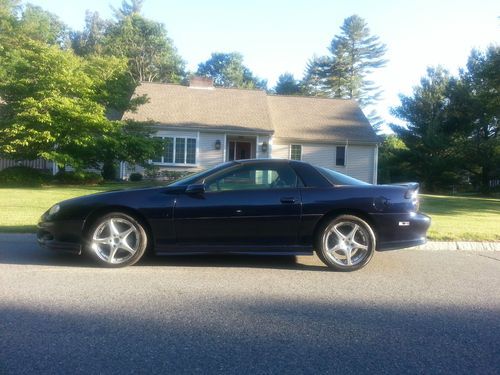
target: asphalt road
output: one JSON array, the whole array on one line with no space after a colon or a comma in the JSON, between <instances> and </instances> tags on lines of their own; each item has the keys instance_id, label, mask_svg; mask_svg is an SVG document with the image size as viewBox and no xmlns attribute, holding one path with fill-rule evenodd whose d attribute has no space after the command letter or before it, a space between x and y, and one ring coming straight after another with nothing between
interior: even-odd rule
<instances>
[{"instance_id":1,"label":"asphalt road","mask_svg":"<svg viewBox=\"0 0 500 375\"><path fill-rule=\"evenodd\" d=\"M408 373L491 374L500 372L500 252L429 251L405 250L377 254L367 267L355 273L330 272L314 257L285 258L238 256L205 256L149 258L133 267L115 270L96 268L80 257L61 255L38 249L31 235L0 235L0 374L159 373L317 374L324 373Z\"/></svg>"}]
</instances>

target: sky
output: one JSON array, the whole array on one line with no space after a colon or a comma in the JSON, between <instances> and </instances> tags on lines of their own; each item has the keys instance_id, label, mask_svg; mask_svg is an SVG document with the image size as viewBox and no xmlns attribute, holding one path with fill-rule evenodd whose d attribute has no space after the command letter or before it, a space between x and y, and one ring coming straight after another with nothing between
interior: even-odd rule
<instances>
[{"instance_id":1,"label":"sky","mask_svg":"<svg viewBox=\"0 0 500 375\"><path fill-rule=\"evenodd\" d=\"M500 44L500 0L398 0L253 0L249 1L227 0L144 0L143 13L146 17L164 23L168 33L190 70L195 71L199 63L208 59L212 52L239 52L243 54L245 64L258 76L268 80L268 87L273 87L280 74L287 72L293 73L297 79L302 77L307 61L311 56L328 54L327 48L346 17L356 14L364 18L373 34L379 36L381 41L387 45L387 66L379 70L370 77L385 91L383 97L376 107L377 112L388 122L396 121L390 114L390 108L399 105L399 94L409 95L425 73L428 66L442 65L455 75L465 64L472 48L484 49L491 44ZM56 14L73 29L82 29L86 10L98 11L102 17L112 18L111 6L119 7L122 0L88 0L84 1L30 0L30 2Z\"/></svg>"}]
</instances>

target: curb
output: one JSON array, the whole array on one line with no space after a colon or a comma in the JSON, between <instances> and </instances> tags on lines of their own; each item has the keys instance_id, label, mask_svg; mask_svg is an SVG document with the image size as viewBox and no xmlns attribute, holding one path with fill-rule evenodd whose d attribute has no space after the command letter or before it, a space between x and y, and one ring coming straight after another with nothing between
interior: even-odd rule
<instances>
[{"instance_id":1,"label":"curb","mask_svg":"<svg viewBox=\"0 0 500 375\"><path fill-rule=\"evenodd\" d=\"M500 242L483 242L461 241L428 241L426 244L414 247L411 249L420 250L443 250L466 251L500 251Z\"/></svg>"}]
</instances>

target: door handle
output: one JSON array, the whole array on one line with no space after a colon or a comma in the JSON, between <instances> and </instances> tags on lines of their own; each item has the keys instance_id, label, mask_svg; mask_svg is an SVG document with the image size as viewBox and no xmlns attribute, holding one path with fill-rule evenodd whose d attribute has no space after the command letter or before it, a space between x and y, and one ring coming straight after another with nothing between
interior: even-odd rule
<instances>
[{"instance_id":1,"label":"door handle","mask_svg":"<svg viewBox=\"0 0 500 375\"><path fill-rule=\"evenodd\" d=\"M296 198L292 197L283 197L280 199L281 203L292 204L297 202Z\"/></svg>"}]
</instances>

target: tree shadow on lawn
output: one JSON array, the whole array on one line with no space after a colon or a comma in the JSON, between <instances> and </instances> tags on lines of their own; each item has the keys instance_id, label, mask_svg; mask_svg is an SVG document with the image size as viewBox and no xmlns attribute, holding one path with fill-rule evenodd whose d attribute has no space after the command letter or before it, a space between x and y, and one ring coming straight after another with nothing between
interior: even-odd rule
<instances>
[{"instance_id":1,"label":"tree shadow on lawn","mask_svg":"<svg viewBox=\"0 0 500 375\"><path fill-rule=\"evenodd\" d=\"M159 256L148 252L134 267L216 267L239 268L262 268L317 271L330 271L327 267L320 264L299 264L295 256L285 255L281 256L234 254L200 254ZM85 255L80 256L72 254L53 251L37 247L35 236L19 234L8 234L11 240L0 240L0 264L36 265L47 266L94 268L101 268L95 262Z\"/></svg>"}]
</instances>

